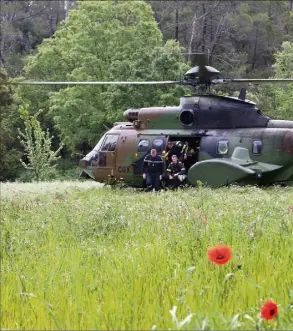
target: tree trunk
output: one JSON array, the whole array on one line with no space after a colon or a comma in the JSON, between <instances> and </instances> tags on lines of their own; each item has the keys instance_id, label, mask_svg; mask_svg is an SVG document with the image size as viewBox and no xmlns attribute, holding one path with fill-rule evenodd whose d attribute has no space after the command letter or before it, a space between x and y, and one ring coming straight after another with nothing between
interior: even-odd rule
<instances>
[{"instance_id":1,"label":"tree trunk","mask_svg":"<svg viewBox=\"0 0 293 331\"><path fill-rule=\"evenodd\" d=\"M1 34L0 36L1 40L0 47L0 56L3 67L5 67L6 59L5 61L4 48L5 42L4 38L4 34L1 30Z\"/></svg>"},{"instance_id":2,"label":"tree trunk","mask_svg":"<svg viewBox=\"0 0 293 331\"><path fill-rule=\"evenodd\" d=\"M188 53L189 61L191 61L192 57L192 49L193 49L192 47L195 34L195 29L197 16L196 11L192 21L191 35L188 48Z\"/></svg>"},{"instance_id":3,"label":"tree trunk","mask_svg":"<svg viewBox=\"0 0 293 331\"><path fill-rule=\"evenodd\" d=\"M48 15L50 30L50 38L52 38L54 34L55 30L54 32L53 19L53 18L50 12Z\"/></svg>"},{"instance_id":4,"label":"tree trunk","mask_svg":"<svg viewBox=\"0 0 293 331\"><path fill-rule=\"evenodd\" d=\"M176 19L175 35L175 40L178 41L179 41L179 7L178 0L176 0L176 10L175 17L176 15L175 21Z\"/></svg>"},{"instance_id":5,"label":"tree trunk","mask_svg":"<svg viewBox=\"0 0 293 331\"><path fill-rule=\"evenodd\" d=\"M212 55L215 49L222 34L222 24L223 26L226 18L225 17L221 17L221 18L216 29L215 35L213 43L211 43L210 49L211 55ZM237 41L236 43L236 48L237 46Z\"/></svg>"},{"instance_id":6,"label":"tree trunk","mask_svg":"<svg viewBox=\"0 0 293 331\"><path fill-rule=\"evenodd\" d=\"M254 49L253 58L252 67L252 71L255 67L256 57L257 50L258 38L258 27L256 31L256 36Z\"/></svg>"},{"instance_id":7,"label":"tree trunk","mask_svg":"<svg viewBox=\"0 0 293 331\"><path fill-rule=\"evenodd\" d=\"M203 24L202 35L202 39L201 44L202 52L205 52L206 45L205 45L206 29L207 31L206 22L206 8L204 2L202 5L203 13L204 17L203 18Z\"/></svg>"},{"instance_id":8,"label":"tree trunk","mask_svg":"<svg viewBox=\"0 0 293 331\"><path fill-rule=\"evenodd\" d=\"M57 12L55 23L55 27L57 27L59 23L59 12Z\"/></svg>"},{"instance_id":9,"label":"tree trunk","mask_svg":"<svg viewBox=\"0 0 293 331\"><path fill-rule=\"evenodd\" d=\"M268 16L271 21L272 19L271 5L271 1L269 1L268 12Z\"/></svg>"},{"instance_id":10,"label":"tree trunk","mask_svg":"<svg viewBox=\"0 0 293 331\"><path fill-rule=\"evenodd\" d=\"M211 16L210 23L211 21L210 28L210 44L212 44L213 40L213 33L214 35L213 26L213 16L211 12Z\"/></svg>"}]
</instances>

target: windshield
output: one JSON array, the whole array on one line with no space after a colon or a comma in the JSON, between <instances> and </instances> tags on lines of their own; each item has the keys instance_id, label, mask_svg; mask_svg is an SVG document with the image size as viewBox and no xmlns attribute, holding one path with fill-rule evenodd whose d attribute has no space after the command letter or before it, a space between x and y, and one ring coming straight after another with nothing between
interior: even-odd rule
<instances>
[{"instance_id":1,"label":"windshield","mask_svg":"<svg viewBox=\"0 0 293 331\"><path fill-rule=\"evenodd\" d=\"M103 135L103 136L99 141L95 147L94 146L93 151L97 152L98 151L100 150L102 143L104 139L105 135Z\"/></svg>"},{"instance_id":2,"label":"windshield","mask_svg":"<svg viewBox=\"0 0 293 331\"><path fill-rule=\"evenodd\" d=\"M95 159L96 158L99 151L104 140L105 135L103 135L103 136L99 141L95 147L94 147L92 151L87 154L86 157L87 158Z\"/></svg>"}]
</instances>

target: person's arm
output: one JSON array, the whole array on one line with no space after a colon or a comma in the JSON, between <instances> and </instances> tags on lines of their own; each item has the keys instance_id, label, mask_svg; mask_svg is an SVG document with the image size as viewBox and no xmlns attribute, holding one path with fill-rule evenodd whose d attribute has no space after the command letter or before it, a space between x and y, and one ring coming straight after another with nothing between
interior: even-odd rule
<instances>
[{"instance_id":1,"label":"person's arm","mask_svg":"<svg viewBox=\"0 0 293 331\"><path fill-rule=\"evenodd\" d=\"M178 174L179 175L181 175L186 174L186 170L184 165L182 162L180 165L180 170Z\"/></svg>"},{"instance_id":2,"label":"person's arm","mask_svg":"<svg viewBox=\"0 0 293 331\"><path fill-rule=\"evenodd\" d=\"M172 171L171 164L173 163L170 163L167 169L167 172L170 179L174 178L173 177L172 175Z\"/></svg>"},{"instance_id":3,"label":"person's arm","mask_svg":"<svg viewBox=\"0 0 293 331\"><path fill-rule=\"evenodd\" d=\"M181 152L184 157L184 159L187 159L187 150L188 152L187 144L184 144Z\"/></svg>"},{"instance_id":4,"label":"person's arm","mask_svg":"<svg viewBox=\"0 0 293 331\"><path fill-rule=\"evenodd\" d=\"M160 155L160 163L161 161L160 166L160 175L163 175L164 171L164 162L162 157Z\"/></svg>"},{"instance_id":5,"label":"person's arm","mask_svg":"<svg viewBox=\"0 0 293 331\"><path fill-rule=\"evenodd\" d=\"M147 155L144 160L143 163L142 167L143 169L143 176L145 177L147 172L147 168L148 162L147 163L148 159L148 155Z\"/></svg>"},{"instance_id":6,"label":"person's arm","mask_svg":"<svg viewBox=\"0 0 293 331\"><path fill-rule=\"evenodd\" d=\"M168 147L166 148L165 159L168 159L168 157L170 153L170 149Z\"/></svg>"}]
</instances>

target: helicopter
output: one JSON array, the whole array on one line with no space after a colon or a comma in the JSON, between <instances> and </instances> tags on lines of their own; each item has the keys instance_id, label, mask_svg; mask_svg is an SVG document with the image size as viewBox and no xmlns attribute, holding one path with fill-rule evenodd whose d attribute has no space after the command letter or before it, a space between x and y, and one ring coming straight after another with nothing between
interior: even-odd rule
<instances>
[{"instance_id":1,"label":"helicopter","mask_svg":"<svg viewBox=\"0 0 293 331\"><path fill-rule=\"evenodd\" d=\"M123 183L124 186L140 187L144 186L142 165L145 157L154 148L165 160L166 148L169 141L184 141L190 148L191 152L185 162L188 185L197 186L199 182L211 187L219 187L233 184L242 185L265 185L278 184L293 185L293 121L283 120L274 120L262 113L255 103L246 99L246 88L241 88L238 97L222 96L211 92L211 87L219 84L242 83L293 82L293 78L281 79L242 79L220 78L219 71L201 59L198 64L186 72L183 79L178 81L96 82L23 82L19 84L28 84L47 85L51 84L68 85L172 85L177 84L189 86L193 91L192 96L182 96L178 106L147 107L135 109L127 109L124 113L125 122L117 122L105 133L92 150L80 160L79 165L81 172L79 178L87 178L107 184Z\"/></svg>"}]
</instances>

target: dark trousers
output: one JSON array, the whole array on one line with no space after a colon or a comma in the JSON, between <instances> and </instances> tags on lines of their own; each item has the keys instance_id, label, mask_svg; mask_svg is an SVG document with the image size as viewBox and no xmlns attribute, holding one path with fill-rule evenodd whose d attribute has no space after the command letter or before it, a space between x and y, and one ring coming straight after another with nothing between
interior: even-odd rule
<instances>
[{"instance_id":1,"label":"dark trousers","mask_svg":"<svg viewBox=\"0 0 293 331\"><path fill-rule=\"evenodd\" d=\"M155 189L155 191L157 191L159 190L160 182L160 174L156 173L147 173L146 182L147 187L153 186L151 187Z\"/></svg>"},{"instance_id":2,"label":"dark trousers","mask_svg":"<svg viewBox=\"0 0 293 331\"><path fill-rule=\"evenodd\" d=\"M167 177L167 183L169 187L172 186L174 188L178 188L181 183L182 182L178 179L177 175L176 177L173 177L173 179L169 179L169 177Z\"/></svg>"}]
</instances>

